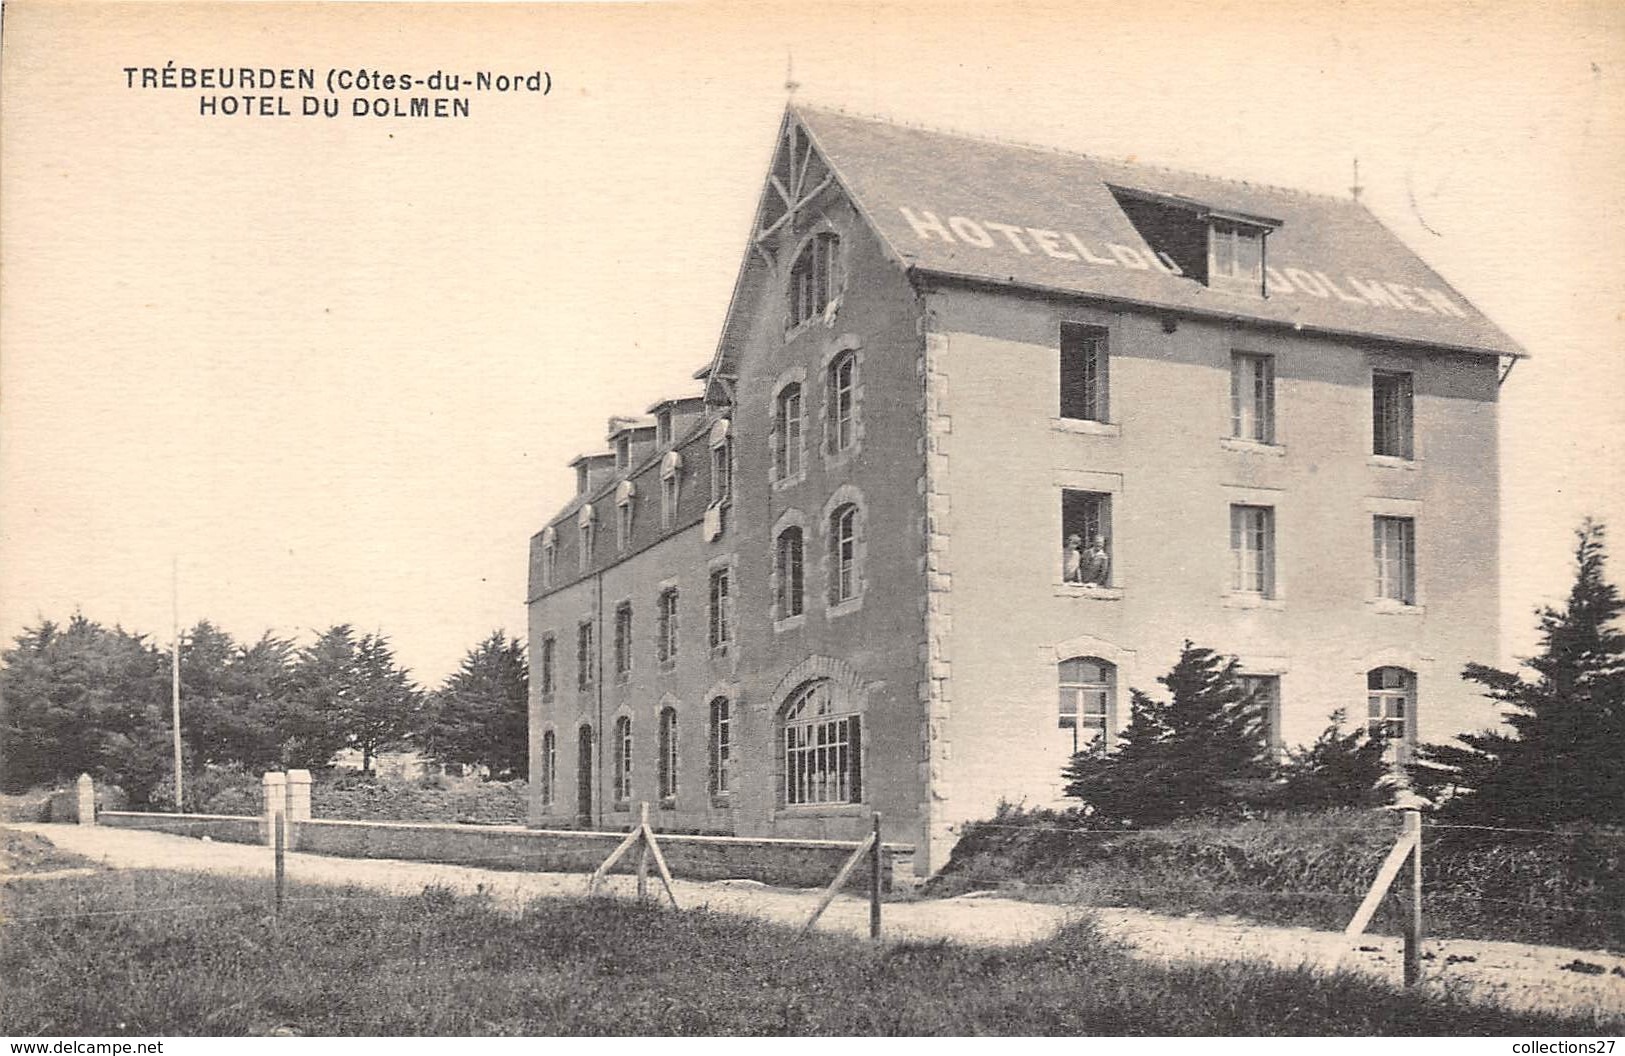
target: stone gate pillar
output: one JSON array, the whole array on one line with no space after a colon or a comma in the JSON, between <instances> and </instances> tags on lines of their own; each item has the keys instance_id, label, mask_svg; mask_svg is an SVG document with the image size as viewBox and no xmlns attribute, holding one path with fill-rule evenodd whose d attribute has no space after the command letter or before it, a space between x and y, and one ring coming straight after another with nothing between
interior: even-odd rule
<instances>
[{"instance_id":1,"label":"stone gate pillar","mask_svg":"<svg viewBox=\"0 0 1625 1056\"><path fill-rule=\"evenodd\" d=\"M77 821L78 825L94 825L96 820L94 784L91 777L86 773L82 773L76 783Z\"/></svg>"},{"instance_id":2,"label":"stone gate pillar","mask_svg":"<svg viewBox=\"0 0 1625 1056\"><path fill-rule=\"evenodd\" d=\"M310 772L305 769L292 769L286 772L287 788L287 809L288 821L292 824L310 820L312 816L311 794L312 778Z\"/></svg>"},{"instance_id":3,"label":"stone gate pillar","mask_svg":"<svg viewBox=\"0 0 1625 1056\"><path fill-rule=\"evenodd\" d=\"M275 826L281 823L287 809L286 776L280 772L266 772L262 779L262 805L261 832L262 838L267 846L273 846L275 837Z\"/></svg>"}]
</instances>

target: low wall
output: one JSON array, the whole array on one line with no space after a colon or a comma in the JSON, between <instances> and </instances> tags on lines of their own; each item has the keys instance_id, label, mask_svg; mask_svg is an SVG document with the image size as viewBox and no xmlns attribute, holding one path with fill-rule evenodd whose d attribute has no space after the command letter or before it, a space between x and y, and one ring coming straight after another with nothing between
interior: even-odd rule
<instances>
[{"instance_id":1,"label":"low wall","mask_svg":"<svg viewBox=\"0 0 1625 1056\"><path fill-rule=\"evenodd\" d=\"M586 874L594 870L625 837L624 833L528 829L517 826L473 826L452 824L368 822L315 819L291 825L291 850L347 857L454 863L472 867ZM781 886L822 887L830 882L857 845L853 842L656 834L672 875L695 880L748 879ZM103 812L97 823L234 842L263 843L259 817ZM882 850L882 885L889 891L894 874L907 877L912 871L912 845L884 844ZM636 853L628 853L613 871L628 874L635 868ZM867 868L856 869L850 886L861 887L867 883Z\"/></svg>"},{"instance_id":2,"label":"low wall","mask_svg":"<svg viewBox=\"0 0 1625 1056\"><path fill-rule=\"evenodd\" d=\"M96 818L96 824L102 826L148 830L198 838L207 837L218 841L257 844L263 844L260 818L243 816L106 811L100 811Z\"/></svg>"}]
</instances>

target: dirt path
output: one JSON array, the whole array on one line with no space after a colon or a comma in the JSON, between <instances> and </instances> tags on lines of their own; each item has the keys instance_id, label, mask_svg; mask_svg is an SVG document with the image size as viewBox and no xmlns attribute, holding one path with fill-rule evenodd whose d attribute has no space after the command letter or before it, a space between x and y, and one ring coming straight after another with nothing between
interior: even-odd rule
<instances>
[{"instance_id":1,"label":"dirt path","mask_svg":"<svg viewBox=\"0 0 1625 1056\"><path fill-rule=\"evenodd\" d=\"M1072 916L1093 912L1103 931L1143 959L1165 962L1252 960L1288 967L1353 970L1401 985L1402 945L1398 937L1374 936L1346 939L1340 933L1260 925L1233 918L1171 917L1136 909L1064 907L987 896L886 904L883 929L888 940L945 940L980 945L1020 945L1048 937ZM1592 951L1504 942L1449 939L1424 942L1424 974L1428 987L1523 1010L1594 1011L1610 1032L1625 1031L1625 957ZM393 894L412 894L433 883L464 893L486 892L501 905L515 910L535 898L580 895L586 879L580 874L506 872L440 864L376 859L352 859L289 853L286 873L292 882L354 884ZM269 876L274 864L266 848L130 830L41 824L11 824L6 827L45 836L61 848L117 868L182 869L232 875ZM674 888L682 906L749 915L796 926L806 919L819 895L815 891L775 888L746 881L700 882L678 880ZM869 909L864 899L842 896L831 905L819 923L819 929L866 936ZM607 889L629 898L635 891L632 877L610 877ZM1602 970L1595 975L1563 968L1576 960Z\"/></svg>"}]
</instances>

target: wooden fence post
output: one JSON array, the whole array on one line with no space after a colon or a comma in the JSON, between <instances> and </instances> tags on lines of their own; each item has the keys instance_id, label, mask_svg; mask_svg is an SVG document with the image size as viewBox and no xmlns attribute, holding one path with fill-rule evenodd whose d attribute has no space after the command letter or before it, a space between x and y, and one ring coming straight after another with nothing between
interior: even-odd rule
<instances>
[{"instance_id":1,"label":"wooden fence post","mask_svg":"<svg viewBox=\"0 0 1625 1056\"><path fill-rule=\"evenodd\" d=\"M1417 985L1421 978L1422 902L1422 847L1420 810L1410 809L1405 812L1405 830L1412 840L1412 867L1411 902L1409 918L1405 932L1404 953L1404 984L1408 987Z\"/></svg>"},{"instance_id":2,"label":"wooden fence post","mask_svg":"<svg viewBox=\"0 0 1625 1056\"><path fill-rule=\"evenodd\" d=\"M645 833L645 838L639 844L636 866L636 887L637 897L640 902L646 900L648 896L649 841L646 837L649 832L648 819L648 806L647 801L640 803L639 831Z\"/></svg>"},{"instance_id":3,"label":"wooden fence post","mask_svg":"<svg viewBox=\"0 0 1625 1056\"><path fill-rule=\"evenodd\" d=\"M872 818L870 887L870 940L878 940L881 932L882 847L881 840L881 812L874 812Z\"/></svg>"}]
</instances>

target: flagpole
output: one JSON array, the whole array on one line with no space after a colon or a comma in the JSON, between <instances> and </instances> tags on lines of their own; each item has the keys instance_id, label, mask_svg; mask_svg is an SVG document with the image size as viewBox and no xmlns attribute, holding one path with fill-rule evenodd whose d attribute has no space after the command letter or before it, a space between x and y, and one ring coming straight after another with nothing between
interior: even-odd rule
<instances>
[{"instance_id":1,"label":"flagpole","mask_svg":"<svg viewBox=\"0 0 1625 1056\"><path fill-rule=\"evenodd\" d=\"M173 646L172 667L172 711L175 808L177 813L183 812L182 744L180 718L180 635L178 617L178 557L173 557L172 562L172 639Z\"/></svg>"}]
</instances>

